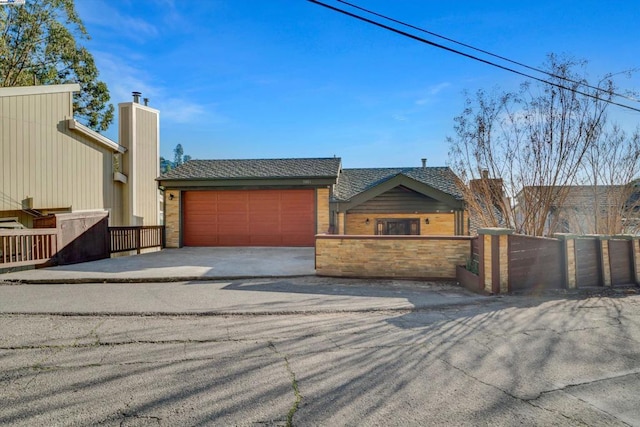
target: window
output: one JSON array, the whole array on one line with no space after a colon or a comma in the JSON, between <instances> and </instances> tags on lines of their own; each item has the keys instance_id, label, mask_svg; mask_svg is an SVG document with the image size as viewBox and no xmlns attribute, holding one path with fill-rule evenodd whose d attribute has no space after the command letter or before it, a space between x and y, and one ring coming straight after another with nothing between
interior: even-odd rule
<instances>
[{"instance_id":1,"label":"window","mask_svg":"<svg viewBox=\"0 0 640 427\"><path fill-rule=\"evenodd\" d=\"M414 219L378 219L376 223L376 235L420 235L420 220L416 218Z\"/></svg>"}]
</instances>

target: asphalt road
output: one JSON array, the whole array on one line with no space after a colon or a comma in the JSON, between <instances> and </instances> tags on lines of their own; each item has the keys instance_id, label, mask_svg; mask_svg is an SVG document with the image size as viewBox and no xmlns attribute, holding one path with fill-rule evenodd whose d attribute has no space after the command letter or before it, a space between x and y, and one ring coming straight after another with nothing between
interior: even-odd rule
<instances>
[{"instance_id":1,"label":"asphalt road","mask_svg":"<svg viewBox=\"0 0 640 427\"><path fill-rule=\"evenodd\" d=\"M454 298L452 302L410 310L400 306L350 309L342 299L339 310L308 311L285 310L287 298L313 298L317 305L336 297L318 289L314 293L299 295L271 289L263 304L273 303L278 310L222 312L136 314L132 312L68 314L47 313L0 314L0 425L48 426L63 425L139 426L144 425L234 426L307 425L640 425L640 296L621 294L607 297L509 297L476 299ZM84 291L77 285L69 285L48 303L53 307ZM33 292L29 287L1 286L0 300L9 293ZM397 286L390 301L419 299ZM423 287L424 298L430 292L455 295L455 290ZM359 282L349 297L358 302L365 284ZM298 291L310 285L300 278ZM103 284L103 292L116 285ZM222 299L225 292L212 290Z\"/></svg>"}]
</instances>

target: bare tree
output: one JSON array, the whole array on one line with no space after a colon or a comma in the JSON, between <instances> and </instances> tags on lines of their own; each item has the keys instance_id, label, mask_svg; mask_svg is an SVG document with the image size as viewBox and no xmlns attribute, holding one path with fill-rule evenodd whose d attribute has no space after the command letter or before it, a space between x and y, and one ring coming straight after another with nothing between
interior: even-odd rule
<instances>
[{"instance_id":1,"label":"bare tree","mask_svg":"<svg viewBox=\"0 0 640 427\"><path fill-rule=\"evenodd\" d=\"M587 86L584 74L585 62L558 58L550 54L546 68L553 77L549 80L557 85L524 83L518 92L490 93L478 91L474 99L468 98L463 113L455 119L455 137L448 138L450 165L462 180L467 204L477 226L505 226L525 234L541 236L562 230L562 217L553 214L564 202L571 186L576 184L579 172L583 171L584 160L599 142L607 122L606 110L615 90L611 77L603 78L596 87Z\"/></svg>"},{"instance_id":2,"label":"bare tree","mask_svg":"<svg viewBox=\"0 0 640 427\"><path fill-rule=\"evenodd\" d=\"M614 124L610 129L602 134L600 139L587 151L578 182L583 185L585 195L573 209L565 209L565 215L571 223L571 228L583 233L610 234L632 233L636 234L640 231L638 222L640 203L638 181L640 174L640 126L630 135L618 126Z\"/></svg>"}]
</instances>

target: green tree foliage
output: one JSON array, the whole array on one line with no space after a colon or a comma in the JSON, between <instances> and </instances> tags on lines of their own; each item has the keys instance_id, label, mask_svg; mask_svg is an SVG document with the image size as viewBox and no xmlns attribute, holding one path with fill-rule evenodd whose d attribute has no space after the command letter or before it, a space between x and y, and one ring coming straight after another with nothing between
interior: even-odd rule
<instances>
[{"instance_id":1,"label":"green tree foliage","mask_svg":"<svg viewBox=\"0 0 640 427\"><path fill-rule=\"evenodd\" d=\"M180 166L183 162L183 155L184 153L183 148L181 144L177 144L175 148L174 149L174 163L173 163L175 167Z\"/></svg>"},{"instance_id":2,"label":"green tree foliage","mask_svg":"<svg viewBox=\"0 0 640 427\"><path fill-rule=\"evenodd\" d=\"M78 119L93 129L99 131L105 131L113 120L114 106L108 103L110 96L106 84L98 79L98 71L91 53L78 41L90 39L88 33L75 9L73 0L29 0L23 5L5 6L0 8L0 86L6 87L45 84L79 83L82 91L74 96L74 108Z\"/></svg>"},{"instance_id":3,"label":"green tree foliage","mask_svg":"<svg viewBox=\"0 0 640 427\"><path fill-rule=\"evenodd\" d=\"M170 171L173 167L173 163L170 161L161 156L160 159L160 172L163 174Z\"/></svg>"},{"instance_id":4,"label":"green tree foliage","mask_svg":"<svg viewBox=\"0 0 640 427\"><path fill-rule=\"evenodd\" d=\"M177 144L173 151L174 153L174 160L173 162L164 158L165 157L160 157L160 170L163 174L187 162L193 158L189 155L185 155L184 150L181 144Z\"/></svg>"}]
</instances>

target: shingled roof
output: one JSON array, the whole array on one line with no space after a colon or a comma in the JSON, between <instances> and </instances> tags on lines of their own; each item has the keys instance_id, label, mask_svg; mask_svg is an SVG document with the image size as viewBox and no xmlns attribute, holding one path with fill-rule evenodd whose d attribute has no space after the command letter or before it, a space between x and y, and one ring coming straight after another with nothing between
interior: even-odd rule
<instances>
[{"instance_id":1,"label":"shingled roof","mask_svg":"<svg viewBox=\"0 0 640 427\"><path fill-rule=\"evenodd\" d=\"M403 175L443 192L459 200L463 200L463 196L457 185L458 178L449 167L408 167L406 168L373 168L351 169L343 169L339 177L334 194L334 199L340 201L348 201L353 197L399 175Z\"/></svg>"},{"instance_id":2,"label":"shingled roof","mask_svg":"<svg viewBox=\"0 0 640 427\"><path fill-rule=\"evenodd\" d=\"M235 179L270 179L293 178L316 178L337 177L340 170L341 158L297 158L295 159L252 159L218 160L190 160L162 175L158 180L212 180Z\"/></svg>"}]
</instances>

